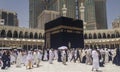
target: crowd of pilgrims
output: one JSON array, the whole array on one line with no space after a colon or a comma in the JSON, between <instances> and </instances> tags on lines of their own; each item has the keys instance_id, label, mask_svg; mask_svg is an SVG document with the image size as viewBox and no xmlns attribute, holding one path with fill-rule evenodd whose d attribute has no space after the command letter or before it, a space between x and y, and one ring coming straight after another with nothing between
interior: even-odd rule
<instances>
[{"instance_id":1,"label":"crowd of pilgrims","mask_svg":"<svg viewBox=\"0 0 120 72\"><path fill-rule=\"evenodd\" d=\"M0 53L0 63L1 69L5 69L11 67L11 65L16 65L16 67L26 66L26 69L30 69L36 67L34 66L38 67L40 66L40 62L43 61L47 61L51 64L53 64L55 60L59 62L63 63L63 65L69 65L69 62L80 63L84 63L90 65L92 65L92 70L98 70L100 66L101 67L104 67L105 65L106 64L110 62L110 61L114 64L120 66L120 48L111 49L103 48L98 48L100 49L95 48L91 49L93 48L86 48L82 49L78 48L76 48L71 49L64 49L60 50L54 49L38 50L37 49L33 50L25 51L27 50L1 50Z\"/></svg>"}]
</instances>

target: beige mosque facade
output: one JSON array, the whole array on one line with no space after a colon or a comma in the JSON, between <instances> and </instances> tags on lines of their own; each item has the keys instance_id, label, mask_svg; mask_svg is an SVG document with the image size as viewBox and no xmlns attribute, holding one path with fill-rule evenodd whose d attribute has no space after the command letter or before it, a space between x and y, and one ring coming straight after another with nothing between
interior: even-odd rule
<instances>
[{"instance_id":1,"label":"beige mosque facade","mask_svg":"<svg viewBox=\"0 0 120 72\"><path fill-rule=\"evenodd\" d=\"M15 48L20 48L29 49L30 51L31 48L38 49L43 48L44 42L44 30L34 29L28 28L18 27L8 26L0 25L0 49L4 49L8 48L6 49Z\"/></svg>"},{"instance_id":2,"label":"beige mosque facade","mask_svg":"<svg viewBox=\"0 0 120 72\"><path fill-rule=\"evenodd\" d=\"M84 47L86 48L90 47L89 48L97 47L102 48L116 48L120 47L120 28L116 28L114 29L109 29L95 30L85 30L84 33L84 40L85 38L84 43Z\"/></svg>"},{"instance_id":3,"label":"beige mosque facade","mask_svg":"<svg viewBox=\"0 0 120 72\"><path fill-rule=\"evenodd\" d=\"M21 47L26 49L35 48L44 48L44 30L34 29L24 28L18 27L6 26L0 25L0 49L5 48L3 47L17 48ZM120 47L120 28L115 28L113 29L109 29L93 30L84 30L84 46L85 48L92 47L107 48L115 48Z\"/></svg>"}]
</instances>

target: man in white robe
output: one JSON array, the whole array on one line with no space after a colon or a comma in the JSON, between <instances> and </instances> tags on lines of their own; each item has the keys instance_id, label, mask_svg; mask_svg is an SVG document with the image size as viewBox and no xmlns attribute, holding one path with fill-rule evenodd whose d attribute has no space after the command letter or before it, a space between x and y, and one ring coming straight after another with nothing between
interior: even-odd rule
<instances>
[{"instance_id":1,"label":"man in white robe","mask_svg":"<svg viewBox=\"0 0 120 72\"><path fill-rule=\"evenodd\" d=\"M18 52L18 54L16 62L16 67L21 67L22 60L22 56L21 52Z\"/></svg>"},{"instance_id":2,"label":"man in white robe","mask_svg":"<svg viewBox=\"0 0 120 72\"><path fill-rule=\"evenodd\" d=\"M42 59L42 51L40 50L38 51L37 52L37 56L38 60L37 63L37 67L39 67L40 62Z\"/></svg>"},{"instance_id":3,"label":"man in white robe","mask_svg":"<svg viewBox=\"0 0 120 72\"><path fill-rule=\"evenodd\" d=\"M105 51L105 63L108 63L109 61L109 52L107 48Z\"/></svg>"},{"instance_id":4,"label":"man in white robe","mask_svg":"<svg viewBox=\"0 0 120 72\"><path fill-rule=\"evenodd\" d=\"M69 63L72 57L72 55L71 50L68 50L68 59Z\"/></svg>"},{"instance_id":5,"label":"man in white robe","mask_svg":"<svg viewBox=\"0 0 120 72\"><path fill-rule=\"evenodd\" d=\"M56 50L54 50L55 57L54 58L56 61L58 58L58 51Z\"/></svg>"},{"instance_id":6,"label":"man in white robe","mask_svg":"<svg viewBox=\"0 0 120 72\"><path fill-rule=\"evenodd\" d=\"M90 48L86 50L86 64L90 64L91 65L92 64L92 60L91 56L92 48L91 50Z\"/></svg>"},{"instance_id":7,"label":"man in white robe","mask_svg":"<svg viewBox=\"0 0 120 72\"><path fill-rule=\"evenodd\" d=\"M25 64L27 55L27 51L23 51L22 54L22 60L21 62L24 66Z\"/></svg>"},{"instance_id":8,"label":"man in white robe","mask_svg":"<svg viewBox=\"0 0 120 72\"><path fill-rule=\"evenodd\" d=\"M102 59L104 64L105 62L105 52L104 48L102 48L100 49L101 57L102 57L101 60L102 62Z\"/></svg>"},{"instance_id":9,"label":"man in white robe","mask_svg":"<svg viewBox=\"0 0 120 72\"><path fill-rule=\"evenodd\" d=\"M96 70L96 72L99 68L99 55L97 51L97 49L95 49L92 51L92 55L93 61L92 70Z\"/></svg>"},{"instance_id":10,"label":"man in white robe","mask_svg":"<svg viewBox=\"0 0 120 72\"><path fill-rule=\"evenodd\" d=\"M51 48L49 51L49 63L52 64L53 62L53 55L54 57L53 50Z\"/></svg>"},{"instance_id":11,"label":"man in white robe","mask_svg":"<svg viewBox=\"0 0 120 72\"><path fill-rule=\"evenodd\" d=\"M66 64L66 53L64 49L62 52L62 61L65 66Z\"/></svg>"},{"instance_id":12,"label":"man in white robe","mask_svg":"<svg viewBox=\"0 0 120 72\"><path fill-rule=\"evenodd\" d=\"M38 59L37 52L35 50L33 53L33 64L36 65L37 65Z\"/></svg>"},{"instance_id":13,"label":"man in white robe","mask_svg":"<svg viewBox=\"0 0 120 72\"><path fill-rule=\"evenodd\" d=\"M14 64L15 62L15 58L13 54L11 54L10 57L11 60L10 61L11 64Z\"/></svg>"},{"instance_id":14,"label":"man in white robe","mask_svg":"<svg viewBox=\"0 0 120 72\"><path fill-rule=\"evenodd\" d=\"M48 59L47 54L48 56L47 51L46 49L44 52L44 56L43 60L47 61Z\"/></svg>"},{"instance_id":15,"label":"man in white robe","mask_svg":"<svg viewBox=\"0 0 120 72\"><path fill-rule=\"evenodd\" d=\"M32 62L33 64L33 56L31 51L29 51L26 59L26 68L27 68L31 69L33 65Z\"/></svg>"}]
</instances>

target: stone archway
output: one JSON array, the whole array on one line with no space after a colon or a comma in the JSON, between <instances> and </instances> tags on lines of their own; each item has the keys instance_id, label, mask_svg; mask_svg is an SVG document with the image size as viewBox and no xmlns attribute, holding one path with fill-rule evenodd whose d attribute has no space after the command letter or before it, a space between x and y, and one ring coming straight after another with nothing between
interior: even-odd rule
<instances>
[{"instance_id":1,"label":"stone archway","mask_svg":"<svg viewBox=\"0 0 120 72\"><path fill-rule=\"evenodd\" d=\"M25 38L29 38L28 32L25 32L24 37Z\"/></svg>"},{"instance_id":2,"label":"stone archway","mask_svg":"<svg viewBox=\"0 0 120 72\"><path fill-rule=\"evenodd\" d=\"M95 32L93 35L93 39L97 39L97 36Z\"/></svg>"},{"instance_id":3,"label":"stone archway","mask_svg":"<svg viewBox=\"0 0 120 72\"><path fill-rule=\"evenodd\" d=\"M110 34L107 34L107 38L111 38Z\"/></svg>"},{"instance_id":4,"label":"stone archway","mask_svg":"<svg viewBox=\"0 0 120 72\"><path fill-rule=\"evenodd\" d=\"M30 39L33 39L33 34L34 33L30 32Z\"/></svg>"},{"instance_id":5,"label":"stone archway","mask_svg":"<svg viewBox=\"0 0 120 72\"><path fill-rule=\"evenodd\" d=\"M115 38L115 34L111 34L111 38Z\"/></svg>"},{"instance_id":6,"label":"stone archway","mask_svg":"<svg viewBox=\"0 0 120 72\"><path fill-rule=\"evenodd\" d=\"M10 29L7 33L7 37L12 38L12 33Z\"/></svg>"},{"instance_id":7,"label":"stone archway","mask_svg":"<svg viewBox=\"0 0 120 72\"><path fill-rule=\"evenodd\" d=\"M116 38L119 38L120 36L119 32L114 33L116 34Z\"/></svg>"},{"instance_id":8,"label":"stone archway","mask_svg":"<svg viewBox=\"0 0 120 72\"><path fill-rule=\"evenodd\" d=\"M45 38L45 34L43 34L42 37L43 40Z\"/></svg>"},{"instance_id":9,"label":"stone archway","mask_svg":"<svg viewBox=\"0 0 120 72\"><path fill-rule=\"evenodd\" d=\"M87 36L86 32L84 35L84 39L88 39Z\"/></svg>"},{"instance_id":10,"label":"stone archway","mask_svg":"<svg viewBox=\"0 0 120 72\"><path fill-rule=\"evenodd\" d=\"M13 38L18 38L18 32L16 31L14 31L13 36Z\"/></svg>"},{"instance_id":11,"label":"stone archway","mask_svg":"<svg viewBox=\"0 0 120 72\"><path fill-rule=\"evenodd\" d=\"M23 33L24 32L20 31L19 36L19 38L23 38Z\"/></svg>"},{"instance_id":12,"label":"stone archway","mask_svg":"<svg viewBox=\"0 0 120 72\"><path fill-rule=\"evenodd\" d=\"M106 34L104 32L103 34L103 38L106 38Z\"/></svg>"},{"instance_id":13,"label":"stone archway","mask_svg":"<svg viewBox=\"0 0 120 72\"><path fill-rule=\"evenodd\" d=\"M98 38L101 39L102 37L101 33L98 33Z\"/></svg>"},{"instance_id":14,"label":"stone archway","mask_svg":"<svg viewBox=\"0 0 120 72\"><path fill-rule=\"evenodd\" d=\"M7 31L3 30L1 32L1 37L6 37L6 32Z\"/></svg>"},{"instance_id":15,"label":"stone archway","mask_svg":"<svg viewBox=\"0 0 120 72\"><path fill-rule=\"evenodd\" d=\"M38 39L38 34L36 32L34 35L35 40L36 39Z\"/></svg>"},{"instance_id":16,"label":"stone archway","mask_svg":"<svg viewBox=\"0 0 120 72\"><path fill-rule=\"evenodd\" d=\"M39 33L39 39L42 39L42 35L43 34Z\"/></svg>"},{"instance_id":17,"label":"stone archway","mask_svg":"<svg viewBox=\"0 0 120 72\"><path fill-rule=\"evenodd\" d=\"M89 39L92 39L92 35L93 34L89 33Z\"/></svg>"}]
</instances>

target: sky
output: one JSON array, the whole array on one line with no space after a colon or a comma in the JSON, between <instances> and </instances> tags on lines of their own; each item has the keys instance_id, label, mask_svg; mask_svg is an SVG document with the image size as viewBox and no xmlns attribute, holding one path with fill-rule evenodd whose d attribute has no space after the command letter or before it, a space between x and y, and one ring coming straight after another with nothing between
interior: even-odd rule
<instances>
[{"instance_id":1,"label":"sky","mask_svg":"<svg viewBox=\"0 0 120 72\"><path fill-rule=\"evenodd\" d=\"M0 9L8 10L9 11L13 11L17 13L18 14L19 26L22 27L27 27L28 29L29 25L29 0L0 0Z\"/></svg>"},{"instance_id":2,"label":"sky","mask_svg":"<svg viewBox=\"0 0 120 72\"><path fill-rule=\"evenodd\" d=\"M29 26L29 0L0 0L0 9L8 10L9 11L13 11L17 13L18 14L19 24L20 27L24 27L28 28ZM107 0L107 5L106 3L107 7L107 20L108 28L111 29L112 27L112 21L119 16L120 16L120 0Z\"/></svg>"}]
</instances>

